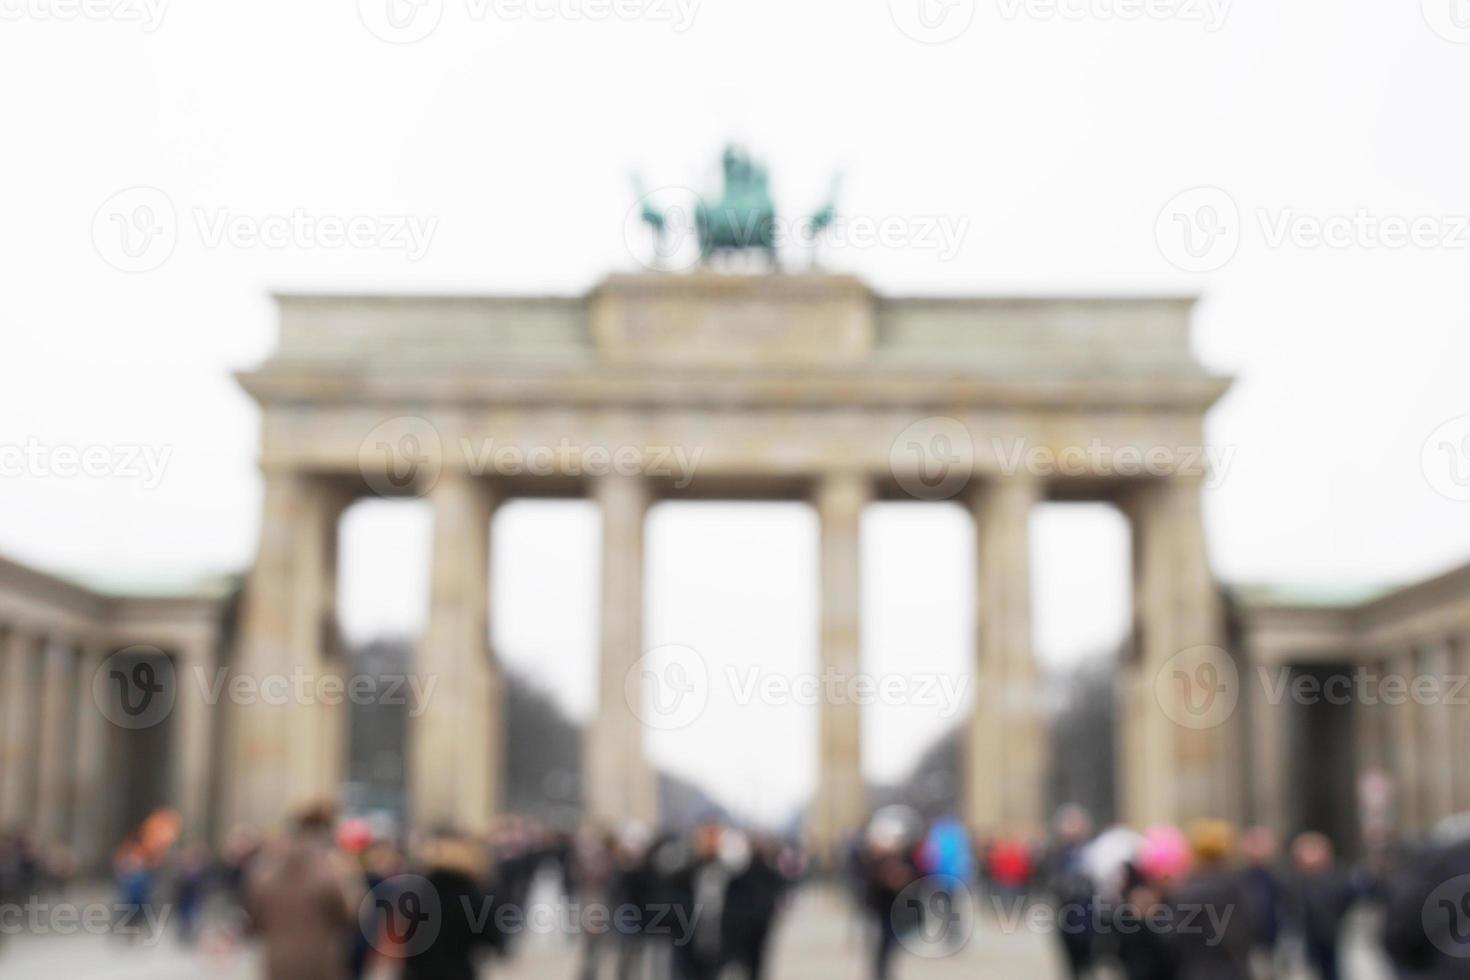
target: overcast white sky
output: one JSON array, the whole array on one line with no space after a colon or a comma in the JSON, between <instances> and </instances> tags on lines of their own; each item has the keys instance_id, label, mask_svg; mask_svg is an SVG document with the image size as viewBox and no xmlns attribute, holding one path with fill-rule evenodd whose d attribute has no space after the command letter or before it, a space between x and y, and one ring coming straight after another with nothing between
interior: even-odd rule
<instances>
[{"instance_id":1,"label":"overcast white sky","mask_svg":"<svg viewBox=\"0 0 1470 980\"><path fill-rule=\"evenodd\" d=\"M1470 444L1466 436L1470 248L1469 133L1458 110L1470 78L1470 34L1449 17L1457 0L1299 4L1161 0L1163 16L1124 20L1109 0L1062 0L1063 16L1022 0L961 0L951 8L908 0L625 0L641 17L590 18L567 0L531 2L534 13L467 0L426 0L415 19L387 21L387 0L312 5L270 0L243 5L106 0L111 19L71 18L44 0L0 0L0 118L8 147L0 166L0 447L135 447L168 457L161 476L60 477L27 466L0 479L0 551L49 569L131 584L167 583L248 565L258 525L257 414L229 373L262 360L275 342L271 288L580 292L609 270L637 268L623 231L634 169L651 185L704 184L722 143L737 136L770 162L779 204L794 215L820 204L835 170L846 173L841 205L849 216L965 223L953 254L919 248L831 248L824 260L892 292L1200 292L1195 346L1208 367L1239 379L1210 420L1210 438L1234 456L1206 503L1215 568L1226 581L1373 583L1422 577L1470 556ZM671 508L652 523L650 639L688 634L716 660L753 647L763 656L810 658L811 515L790 508L701 519ZM502 515L496 553L544 575L540 593L500 577L504 656L528 665L578 713L587 710L595 623L562 613L557 636L538 634L540 608L590 607L595 516L529 505ZM967 561L944 514L883 511L871 517L877 597L870 607L870 657L962 664L966 610L953 608ZM1121 626L1123 534L1108 514L1048 514L1037 518L1038 646L1054 662L1111 644ZM423 249L217 243L217 222L409 216L434 231ZM1204 274L1181 272L1177 247L1155 235L1161 212L1180 193L1203 185L1238 211L1236 254ZM771 812L810 785L810 764L766 786L731 754L803 739L812 714L788 711L732 750L718 732L681 742L731 765L726 795ZM147 272L119 272L105 204L139 185L177 217L177 243L164 262ZM348 623L358 634L412 625L411 585L353 572ZM1362 212L1375 220L1426 219L1424 242L1395 249L1360 229L1340 248L1277 235ZM413 519L363 512L348 527L349 556L414 548ZM914 751L916 726L874 711L884 747L870 752L869 771L889 775ZM694 758L656 739L660 761L689 771ZM415 44L388 44L368 28L400 38L439 25Z\"/></svg>"}]
</instances>

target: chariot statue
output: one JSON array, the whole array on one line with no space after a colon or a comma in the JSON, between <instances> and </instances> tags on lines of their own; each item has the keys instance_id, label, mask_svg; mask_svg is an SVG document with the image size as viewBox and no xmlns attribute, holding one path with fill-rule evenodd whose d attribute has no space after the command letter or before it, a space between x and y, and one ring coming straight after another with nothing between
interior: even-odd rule
<instances>
[{"instance_id":1,"label":"chariot statue","mask_svg":"<svg viewBox=\"0 0 1470 980\"><path fill-rule=\"evenodd\" d=\"M693 208L701 264L708 265L722 255L737 255L758 252L765 256L770 270L779 270L778 214L771 194L768 169L742 148L732 144L725 149L721 162L723 186L719 199L711 200L700 197ZM641 200L640 218L653 232L659 256L664 253L663 245L675 212L658 209L643 191L642 183L635 178L635 188ZM804 224L813 240L836 219L836 184L834 180L832 199Z\"/></svg>"}]
</instances>

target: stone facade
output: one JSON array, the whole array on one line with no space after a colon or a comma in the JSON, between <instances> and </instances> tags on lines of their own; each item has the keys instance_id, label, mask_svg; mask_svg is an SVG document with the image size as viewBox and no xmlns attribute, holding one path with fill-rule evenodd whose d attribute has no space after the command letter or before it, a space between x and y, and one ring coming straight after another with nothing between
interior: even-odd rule
<instances>
[{"instance_id":1,"label":"stone facade","mask_svg":"<svg viewBox=\"0 0 1470 980\"><path fill-rule=\"evenodd\" d=\"M1418 583L1367 598L1294 596L1263 590L1244 590L1238 595L1242 643L1251 655L1251 673L1241 679L1253 738L1250 780L1252 804L1260 819L1287 832L1313 821L1299 810L1298 797L1318 779L1324 754L1351 760L1351 773L1380 773L1392 794L1386 805L1388 819L1405 833L1423 834L1448 815L1470 811L1470 581L1470 565ZM1343 831L1358 830L1357 821L1371 818L1370 786L1338 784L1329 802L1352 819ZM1346 723L1346 736L1324 744L1309 728L1311 710L1335 710Z\"/></svg>"},{"instance_id":2,"label":"stone facade","mask_svg":"<svg viewBox=\"0 0 1470 980\"><path fill-rule=\"evenodd\" d=\"M263 409L266 524L242 624L240 670L270 670L287 658L324 665L330 601L322 601L321 518L352 494L427 495L436 512L433 605L421 662L457 692L454 707L419 719L411 759L414 819L483 822L493 814L500 747L493 735L498 670L485 645L489 503L518 495L590 495L604 514L601 711L587 733L585 800L592 819L653 818L654 779L642 752L642 724L623 696L625 676L642 655L642 523L650 502L679 497L810 500L821 521L821 645L823 668L856 673L860 649L859 515L868 500L959 499L973 509L978 537L977 704L963 774L971 820L991 830L1037 830L1044 820L1044 756L1038 672L1031 656L1029 509L1044 499L1111 499L1131 516L1146 547L1138 563L1139 622L1147 623L1128 676L1147 679L1182 648L1223 644L1220 604L1205 555L1199 508L1203 415L1229 384L1202 371L1189 353L1188 299L910 299L877 297L857 279L818 275L747 277L702 274L612 277L581 299L282 296L279 352L240 380ZM1230 732L1179 731L1158 707L1151 681L1137 680L1129 734L1150 756L1127 780L1129 815L1141 823L1228 811L1238 794L1223 769ZM332 790L333 768L288 761L286 730L320 731L321 721L277 719L266 711L241 719L235 766L247 791L233 817L258 822ZM812 844L830 851L865 819L859 719L851 705L827 705L820 723L821 779L808 824ZM699 462L694 473L669 473L671 449ZM466 782L436 773L436 759L469 766ZM1033 463L1039 457L1083 460L1060 471ZM1146 470L1119 471L1118 458L1156 461ZM636 472L604 472L622 454Z\"/></svg>"},{"instance_id":3,"label":"stone facade","mask_svg":"<svg viewBox=\"0 0 1470 980\"><path fill-rule=\"evenodd\" d=\"M1461 573L1346 611L1249 604L1238 616L1245 647L1229 653L1228 609L1211 572L1201 518L1205 414L1229 385L1202 370L1189 353L1190 300L1174 298L881 298L856 279L819 275L748 277L698 274L612 277L583 297L278 296L282 332L275 355L239 380L262 407L264 503L259 552L246 581L236 630L223 642L219 599L115 599L0 563L0 640L7 697L0 767L0 813L11 826L34 826L96 849L117 836L107 808L111 725L86 703L100 660L126 644L150 643L181 678L224 665L236 676L341 676L345 668L336 614L336 531L343 509L361 496L425 497L435 514L429 619L412 669L440 680L432 708L412 721L407 758L410 821L481 828L497 814L505 755L500 668L489 646L490 522L496 505L515 496L589 496L602 509L600 710L585 735L583 803L590 820L656 819L656 779L643 751L644 724L627 682L643 656L644 518L664 498L793 499L811 502L820 525L820 650L823 669L856 674L861 652L861 511L875 499L958 500L973 514L977 545L974 709L963 745L964 816L984 832L1035 832L1046 820L1044 715L1031 637L1030 511L1043 500L1113 502L1133 526L1134 637L1120 679L1123 817L1139 825L1211 815L1287 822L1276 717L1256 704L1211 715L1220 672L1321 657L1418 658L1437 671L1470 655L1470 576ZM248 700L211 709L197 689L180 683L167 737L168 792L193 836L278 824L297 806L335 796L343 783L346 712L323 704ZM1416 823L1470 801L1470 783L1422 764L1460 720L1362 713L1364 757L1394 762ZM852 703L824 705L819 726L821 776L806 824L810 844L829 855L866 819L859 710Z\"/></svg>"},{"instance_id":4,"label":"stone facade","mask_svg":"<svg viewBox=\"0 0 1470 980\"><path fill-rule=\"evenodd\" d=\"M128 808L130 781L157 791L141 806L171 806L179 812L185 837L199 842L211 838L214 816L211 804L220 749L215 714L206 702L207 685L221 659L225 589L207 589L200 595L161 597L111 597L0 558L0 667L3 671L3 741L0 745L0 827L27 832L45 845L70 847L86 866L95 866L138 816ZM135 718L122 711L120 697L134 695L118 688L137 663L144 663L168 702L165 711L143 709ZM149 746L136 744L141 732L156 727L162 739Z\"/></svg>"}]
</instances>

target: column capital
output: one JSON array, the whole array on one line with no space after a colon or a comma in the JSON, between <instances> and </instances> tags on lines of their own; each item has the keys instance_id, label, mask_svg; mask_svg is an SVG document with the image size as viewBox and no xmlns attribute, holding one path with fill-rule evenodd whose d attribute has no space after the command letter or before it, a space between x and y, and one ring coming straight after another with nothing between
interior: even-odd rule
<instances>
[{"instance_id":1,"label":"column capital","mask_svg":"<svg viewBox=\"0 0 1470 980\"><path fill-rule=\"evenodd\" d=\"M819 477L815 485L814 500L819 510L825 513L841 513L851 511L859 511L873 498L873 481L867 474L860 471L840 470L826 473Z\"/></svg>"},{"instance_id":2,"label":"column capital","mask_svg":"<svg viewBox=\"0 0 1470 980\"><path fill-rule=\"evenodd\" d=\"M1014 474L998 476L978 481L969 492L970 503L977 508L994 505L1031 506L1042 501L1045 496L1046 480L1033 474L1022 472Z\"/></svg>"},{"instance_id":3,"label":"column capital","mask_svg":"<svg viewBox=\"0 0 1470 980\"><path fill-rule=\"evenodd\" d=\"M623 509L647 510L653 498L652 487L648 478L640 474L610 473L592 479L592 497L605 508L616 507Z\"/></svg>"}]
</instances>

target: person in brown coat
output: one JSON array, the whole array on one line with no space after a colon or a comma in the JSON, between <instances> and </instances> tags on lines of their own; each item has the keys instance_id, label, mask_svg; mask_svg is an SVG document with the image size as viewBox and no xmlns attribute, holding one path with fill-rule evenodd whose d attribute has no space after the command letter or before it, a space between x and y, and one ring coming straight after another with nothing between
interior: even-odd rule
<instances>
[{"instance_id":1,"label":"person in brown coat","mask_svg":"<svg viewBox=\"0 0 1470 980\"><path fill-rule=\"evenodd\" d=\"M260 856L248 887L246 909L264 948L264 980L346 980L349 942L363 895L362 877L336 849L331 838L334 819L331 807L313 807L301 813L295 820L293 832L280 846Z\"/></svg>"}]
</instances>

